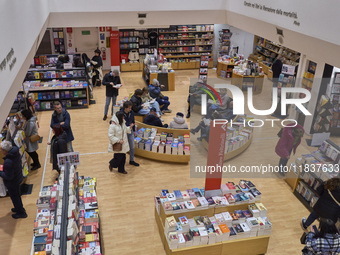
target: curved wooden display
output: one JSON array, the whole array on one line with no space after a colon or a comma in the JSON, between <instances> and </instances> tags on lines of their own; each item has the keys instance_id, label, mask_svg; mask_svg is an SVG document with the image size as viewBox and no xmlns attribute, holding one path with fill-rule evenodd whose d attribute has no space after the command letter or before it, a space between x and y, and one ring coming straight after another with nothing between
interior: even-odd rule
<instances>
[{"instance_id":1,"label":"curved wooden display","mask_svg":"<svg viewBox=\"0 0 340 255\"><path fill-rule=\"evenodd\" d=\"M240 88L242 89L242 87L243 82L250 82L248 81L254 79L253 86L253 87L257 85L258 89L257 91L253 91L253 94L260 94L262 91L264 80L264 75L256 76L248 76L240 75L236 73L233 72L232 75L231 84L239 87L238 85L242 86ZM247 93L247 91L243 91L243 93ZM245 78L245 81L244 80Z\"/></svg>"},{"instance_id":2,"label":"curved wooden display","mask_svg":"<svg viewBox=\"0 0 340 255\"><path fill-rule=\"evenodd\" d=\"M246 143L237 149L230 152L224 154L224 161L225 161L237 156L247 149L251 143L253 135L253 132L250 137ZM202 143L203 145L206 150L208 150L209 143L204 139L203 138Z\"/></svg>"},{"instance_id":3,"label":"curved wooden display","mask_svg":"<svg viewBox=\"0 0 340 255\"><path fill-rule=\"evenodd\" d=\"M145 158L146 158L158 161L173 163L182 163L187 164L190 160L190 155L175 155L162 153L158 153L150 151L143 150L138 148L135 148L135 155ZM188 129L177 129L163 128L149 125L136 121L135 124L139 130L139 128L156 128L158 133L164 132L169 133L173 133L174 138L175 137L182 136L185 134L190 134L190 130ZM188 145L190 144L185 144Z\"/></svg>"}]
</instances>

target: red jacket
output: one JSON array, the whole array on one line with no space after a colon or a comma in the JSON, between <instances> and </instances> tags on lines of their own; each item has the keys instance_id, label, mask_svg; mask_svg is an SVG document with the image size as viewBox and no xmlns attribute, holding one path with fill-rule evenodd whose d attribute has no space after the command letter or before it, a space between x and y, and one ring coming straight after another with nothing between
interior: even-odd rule
<instances>
[{"instance_id":1,"label":"red jacket","mask_svg":"<svg viewBox=\"0 0 340 255\"><path fill-rule=\"evenodd\" d=\"M295 124L291 123L293 124L288 124L283 130L281 137L278 142L276 146L275 151L277 154L279 156L284 159L285 157L286 159L289 155L289 152L293 147L293 150L294 155L295 153L297 148L301 141L301 138L299 138L298 142L295 144L294 149L293 146L294 144L295 139L291 132L293 128L299 128L303 130L304 130L302 126L298 124L294 127L289 127L294 125Z\"/></svg>"}]
</instances>

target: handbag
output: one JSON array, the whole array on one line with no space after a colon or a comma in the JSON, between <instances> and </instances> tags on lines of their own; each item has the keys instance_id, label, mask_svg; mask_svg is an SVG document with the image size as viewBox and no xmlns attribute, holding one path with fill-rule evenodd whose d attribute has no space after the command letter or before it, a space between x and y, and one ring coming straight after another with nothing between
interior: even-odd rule
<instances>
[{"instance_id":1,"label":"handbag","mask_svg":"<svg viewBox=\"0 0 340 255\"><path fill-rule=\"evenodd\" d=\"M306 240L307 236L308 233L304 232L303 233L300 239L300 243L302 244L306 244Z\"/></svg>"},{"instance_id":2,"label":"handbag","mask_svg":"<svg viewBox=\"0 0 340 255\"><path fill-rule=\"evenodd\" d=\"M36 134L29 137L30 142L34 143L35 142L39 141L41 138L38 134Z\"/></svg>"},{"instance_id":3,"label":"handbag","mask_svg":"<svg viewBox=\"0 0 340 255\"><path fill-rule=\"evenodd\" d=\"M118 142L112 145L113 152L114 151L122 151L122 144L119 142ZM124 130L123 128L122 139L123 141L124 134Z\"/></svg>"}]
</instances>

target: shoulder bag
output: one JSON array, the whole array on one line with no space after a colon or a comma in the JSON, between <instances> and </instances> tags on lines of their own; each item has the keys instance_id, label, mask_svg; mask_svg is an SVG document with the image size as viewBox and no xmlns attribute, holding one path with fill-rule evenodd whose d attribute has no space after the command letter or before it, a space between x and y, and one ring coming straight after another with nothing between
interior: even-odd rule
<instances>
[{"instance_id":1,"label":"shoulder bag","mask_svg":"<svg viewBox=\"0 0 340 255\"><path fill-rule=\"evenodd\" d=\"M331 197L338 206L340 206L340 203L335 199L330 190L327 189L328 192Z\"/></svg>"},{"instance_id":2,"label":"shoulder bag","mask_svg":"<svg viewBox=\"0 0 340 255\"><path fill-rule=\"evenodd\" d=\"M113 152L114 151L122 151L122 144L119 142L118 142L112 145ZM124 127L123 129L122 136L122 140L125 140L123 139L124 137Z\"/></svg>"},{"instance_id":3,"label":"shoulder bag","mask_svg":"<svg viewBox=\"0 0 340 255\"><path fill-rule=\"evenodd\" d=\"M36 134L29 137L30 142L34 143L35 142L39 141L41 138L38 134Z\"/></svg>"}]
</instances>

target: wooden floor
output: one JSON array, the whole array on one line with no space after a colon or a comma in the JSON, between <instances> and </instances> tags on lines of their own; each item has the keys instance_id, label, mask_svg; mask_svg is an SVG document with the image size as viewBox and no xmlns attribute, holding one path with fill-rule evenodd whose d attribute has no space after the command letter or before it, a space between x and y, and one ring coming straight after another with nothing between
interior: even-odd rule
<instances>
[{"instance_id":1,"label":"wooden floor","mask_svg":"<svg viewBox=\"0 0 340 255\"><path fill-rule=\"evenodd\" d=\"M168 164L137 158L136 162L140 163L140 167L126 165L127 175L121 175L115 172L110 173L107 165L113 154L107 153L108 143L107 134L110 120L102 121L105 99L105 86L94 88L94 97L96 104L87 109L69 110L71 117L71 124L75 138L73 144L74 150L80 152L81 165L77 169L81 175L97 177L97 191L101 220L104 254L159 255L165 254L154 218L154 206L153 197L163 189L173 190L177 189L182 190L189 188L204 186L204 178L190 178L189 165ZM283 179L274 178L255 178L251 179L262 193L262 201L268 210L268 216L274 225L267 254L301 254L302 247L299 243L302 232L299 225L299 221L302 216L307 216L308 212L301 203L297 200ZM23 202L29 218L17 220L12 219L10 210L12 206L9 197L0 198L0 254L8 255L29 254L31 247L33 222L36 212L36 201L38 197L44 167L29 174L27 183L34 185L32 194L23 196ZM277 140L276 135L280 127L275 123L275 128L271 128L270 124L255 130L253 142L244 153L226 163L237 166L248 164L268 164L277 165L279 159L274 150ZM168 124L179 110L186 114L188 90L191 78L198 78L198 70L176 71L176 91L163 93L170 97L172 113L163 116L164 121ZM51 112L42 112L37 115L40 125L39 134L45 138L38 151L42 167L46 162L46 168L43 186L52 184L57 174L51 171L51 165L49 161L49 152L46 152L50 131L49 127ZM119 100L130 92L145 85L140 72L126 72L121 74L123 86L120 90ZM270 105L271 82L266 82L262 93L254 97L256 106L262 109L268 109ZM308 147L304 139L298 150L297 155L310 152L312 148ZM214 70L209 70L209 77L213 78L217 75ZM226 177L223 181L232 180Z\"/></svg>"}]
</instances>

